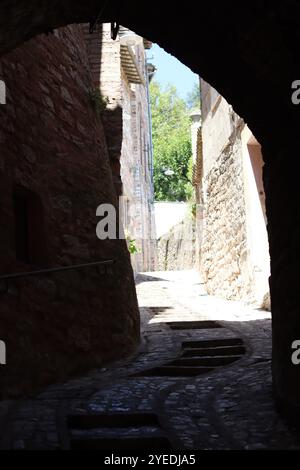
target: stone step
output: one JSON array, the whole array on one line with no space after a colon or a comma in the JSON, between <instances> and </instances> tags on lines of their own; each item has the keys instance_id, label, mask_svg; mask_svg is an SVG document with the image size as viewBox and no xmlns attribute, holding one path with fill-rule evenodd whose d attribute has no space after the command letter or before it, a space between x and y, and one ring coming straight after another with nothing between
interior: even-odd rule
<instances>
[{"instance_id":1,"label":"stone step","mask_svg":"<svg viewBox=\"0 0 300 470\"><path fill-rule=\"evenodd\" d=\"M166 325L170 327L173 330L197 329L205 329L222 328L222 325L214 321L208 321L210 320L206 321L190 321L170 322L166 322Z\"/></svg>"},{"instance_id":2,"label":"stone step","mask_svg":"<svg viewBox=\"0 0 300 470\"><path fill-rule=\"evenodd\" d=\"M203 348L196 348L184 349L183 352L182 356L184 357L203 356L234 356L241 355L245 354L246 350L244 346L219 346L221 347Z\"/></svg>"},{"instance_id":3,"label":"stone step","mask_svg":"<svg viewBox=\"0 0 300 470\"><path fill-rule=\"evenodd\" d=\"M243 340L239 338L223 338L219 339L204 340L194 341L185 341L181 344L183 349L188 348L186 349L195 348L211 348L225 346L242 346L243 344Z\"/></svg>"},{"instance_id":4,"label":"stone step","mask_svg":"<svg viewBox=\"0 0 300 470\"><path fill-rule=\"evenodd\" d=\"M92 413L71 415L67 416L67 423L69 428L78 429L90 429L102 427L114 428L115 427L122 428L120 427L139 426L159 426L159 419L157 415L153 413L143 412L144 413L134 412L114 413Z\"/></svg>"},{"instance_id":5,"label":"stone step","mask_svg":"<svg viewBox=\"0 0 300 470\"><path fill-rule=\"evenodd\" d=\"M157 414L150 412L123 412L119 413L109 412L104 413L88 413L72 414L67 416L67 421L70 437L70 448L73 450L129 450L155 450L172 449L171 444L163 430L161 429L159 419Z\"/></svg>"},{"instance_id":6,"label":"stone step","mask_svg":"<svg viewBox=\"0 0 300 470\"><path fill-rule=\"evenodd\" d=\"M101 427L86 429L70 429L70 434L72 439L110 439L137 438L141 436L144 437L159 437L166 436L162 430L159 426L130 426L128 427Z\"/></svg>"},{"instance_id":7,"label":"stone step","mask_svg":"<svg viewBox=\"0 0 300 470\"><path fill-rule=\"evenodd\" d=\"M204 374L214 370L214 367L198 366L193 367L189 366L180 366L167 365L145 370L133 375L135 377L148 377L152 376L161 377L190 377Z\"/></svg>"},{"instance_id":8,"label":"stone step","mask_svg":"<svg viewBox=\"0 0 300 470\"><path fill-rule=\"evenodd\" d=\"M239 355L237 356L204 356L200 357L182 358L177 359L171 362L170 365L175 366L201 366L214 367L225 366L239 360L243 356Z\"/></svg>"},{"instance_id":9,"label":"stone step","mask_svg":"<svg viewBox=\"0 0 300 470\"><path fill-rule=\"evenodd\" d=\"M170 312L175 312L176 314L176 310L172 307L146 307L155 315L166 314Z\"/></svg>"},{"instance_id":10,"label":"stone step","mask_svg":"<svg viewBox=\"0 0 300 470\"><path fill-rule=\"evenodd\" d=\"M164 436L141 436L139 437L106 438L97 439L95 438L87 438L71 439L70 446L71 450L109 450L113 451L130 450L164 451L173 450L170 441Z\"/></svg>"}]
</instances>

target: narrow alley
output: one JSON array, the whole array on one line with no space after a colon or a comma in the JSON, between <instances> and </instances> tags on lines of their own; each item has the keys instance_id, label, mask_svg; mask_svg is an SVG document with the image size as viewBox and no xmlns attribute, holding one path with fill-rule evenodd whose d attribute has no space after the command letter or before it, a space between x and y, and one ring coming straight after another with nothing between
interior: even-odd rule
<instances>
[{"instance_id":1,"label":"narrow alley","mask_svg":"<svg viewBox=\"0 0 300 470\"><path fill-rule=\"evenodd\" d=\"M299 59L300 3L294 0L278 3L255 0L248 2L186 2L180 9L170 2L153 1L144 5L131 1L1 0L0 11L0 450L101 450L130 454L140 450L166 456L177 451L227 450L300 449L300 324L299 275L300 256L299 175L300 69Z\"/></svg>"},{"instance_id":2,"label":"narrow alley","mask_svg":"<svg viewBox=\"0 0 300 470\"><path fill-rule=\"evenodd\" d=\"M115 363L105 369L95 370L85 376L60 384L49 386L36 396L15 401L1 402L0 417L1 436L0 449L72 449L139 450L270 449L300 449L300 443L298 434L287 427L273 408L271 380L271 318L269 312L254 309L239 302L227 301L206 295L198 274L194 271L141 273L136 280L141 316L142 341L137 353L128 360Z\"/></svg>"}]
</instances>

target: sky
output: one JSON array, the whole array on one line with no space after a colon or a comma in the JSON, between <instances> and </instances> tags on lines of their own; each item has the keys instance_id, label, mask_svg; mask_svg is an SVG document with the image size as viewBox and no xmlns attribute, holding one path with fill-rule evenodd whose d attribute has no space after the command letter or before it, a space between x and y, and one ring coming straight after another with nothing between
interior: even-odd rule
<instances>
[{"instance_id":1,"label":"sky","mask_svg":"<svg viewBox=\"0 0 300 470\"><path fill-rule=\"evenodd\" d=\"M198 76L174 57L166 52L156 44L153 44L152 48L148 51L147 55L149 62L156 66L157 70L155 74L154 79L164 85L168 83L175 85L181 97L185 99L187 94L192 90L194 83L199 84Z\"/></svg>"}]
</instances>

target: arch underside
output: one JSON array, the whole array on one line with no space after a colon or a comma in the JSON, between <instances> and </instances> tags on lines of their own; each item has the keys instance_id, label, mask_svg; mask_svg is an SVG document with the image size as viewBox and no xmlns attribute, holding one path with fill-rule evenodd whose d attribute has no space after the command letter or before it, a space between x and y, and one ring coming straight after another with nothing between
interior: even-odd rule
<instances>
[{"instance_id":1,"label":"arch underside","mask_svg":"<svg viewBox=\"0 0 300 470\"><path fill-rule=\"evenodd\" d=\"M268 1L235 2L229 1L218 4L203 2L174 3L167 1L162 3L154 0L146 6L130 1L108 2L92 0L79 1L63 0L54 2L50 0L7 0L0 3L0 51L2 55L35 36L69 24L99 21L104 22L116 21L162 47L192 69L221 93L245 121L261 144L265 162L264 177L272 271L270 284L271 288L273 319L273 379L277 396L282 404L295 411L300 411L300 380L298 371L290 362L292 341L300 338L300 302L298 296L298 267L300 262L299 231L300 226L299 215L298 169L299 153L298 130L300 109L291 103L291 83L299 77L299 59L298 48L300 29L300 4L294 0L290 0L278 5Z\"/></svg>"}]
</instances>

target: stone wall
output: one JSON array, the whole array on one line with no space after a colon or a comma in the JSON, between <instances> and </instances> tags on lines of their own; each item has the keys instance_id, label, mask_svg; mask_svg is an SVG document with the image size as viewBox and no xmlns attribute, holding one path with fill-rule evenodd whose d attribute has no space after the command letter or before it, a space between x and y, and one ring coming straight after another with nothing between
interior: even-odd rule
<instances>
[{"instance_id":1,"label":"stone wall","mask_svg":"<svg viewBox=\"0 0 300 470\"><path fill-rule=\"evenodd\" d=\"M157 248L158 246L158 270L160 271L192 269L195 268L196 258L196 233L195 218L191 215L187 215L183 221L176 225L166 234L161 237L158 241Z\"/></svg>"},{"instance_id":2,"label":"stone wall","mask_svg":"<svg viewBox=\"0 0 300 470\"><path fill-rule=\"evenodd\" d=\"M139 319L132 270L126 244L124 240L99 241L96 236L96 208L102 203L117 204L103 125L90 102L89 89L93 86L84 32L81 26L71 26L55 31L53 35L37 37L2 58L0 64L1 77L5 80L7 88L7 105L0 107L0 258L1 274L27 271L111 259L117 261L109 275L103 275L94 268L20 279L9 282L7 292L5 284L1 283L0 319L0 337L7 345L7 365L1 368L1 395L8 396L30 391L44 384L60 380L124 355L133 350L139 339ZM24 214L25 205L28 213L25 221Z\"/></svg>"},{"instance_id":3,"label":"stone wall","mask_svg":"<svg viewBox=\"0 0 300 470\"><path fill-rule=\"evenodd\" d=\"M205 221L201 251L201 270L208 293L225 297L229 299L251 299L251 274L248 267L245 201L243 197L243 167L241 155L241 141L239 136L235 142L227 147L216 160L205 179L206 199L204 219Z\"/></svg>"},{"instance_id":4,"label":"stone wall","mask_svg":"<svg viewBox=\"0 0 300 470\"><path fill-rule=\"evenodd\" d=\"M200 252L200 267L209 293L231 299L247 301L255 304L261 308L270 308L268 279L270 274L270 262L265 210L265 197L262 176L263 160L260 146L245 122L236 114L229 103L215 90L202 79L201 83L202 103L202 129L200 138L202 139L202 180L198 188L203 193L204 211L203 217L204 223Z\"/></svg>"}]
</instances>

